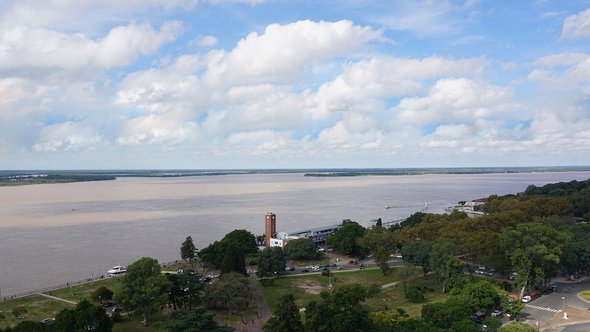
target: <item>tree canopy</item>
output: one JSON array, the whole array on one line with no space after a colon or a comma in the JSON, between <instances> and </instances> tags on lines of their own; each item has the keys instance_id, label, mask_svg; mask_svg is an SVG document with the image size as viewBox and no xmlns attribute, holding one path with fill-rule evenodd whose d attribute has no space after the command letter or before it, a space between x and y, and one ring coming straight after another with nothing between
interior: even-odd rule
<instances>
[{"instance_id":1,"label":"tree canopy","mask_svg":"<svg viewBox=\"0 0 590 332\"><path fill-rule=\"evenodd\" d=\"M319 257L319 253L316 248L314 241L312 239L304 238L294 239L288 241L284 248L285 254L289 257L293 259L313 259Z\"/></svg>"},{"instance_id":2,"label":"tree canopy","mask_svg":"<svg viewBox=\"0 0 590 332\"><path fill-rule=\"evenodd\" d=\"M364 254L364 250L357 242L364 234L365 228L356 222L348 220L342 222L342 226L326 239L326 242L334 247L335 250L342 252L346 254L353 254L360 255Z\"/></svg>"},{"instance_id":3,"label":"tree canopy","mask_svg":"<svg viewBox=\"0 0 590 332\"><path fill-rule=\"evenodd\" d=\"M286 262L285 257L283 253L282 248L278 247L268 247L258 253L257 260L258 272L258 276L263 277L270 277L274 276L278 277L286 273Z\"/></svg>"},{"instance_id":4,"label":"tree canopy","mask_svg":"<svg viewBox=\"0 0 590 332\"><path fill-rule=\"evenodd\" d=\"M234 254L240 255L244 257L250 254L255 254L258 250L256 242L256 238L253 234L246 230L235 230L225 235L220 241L216 241L199 251L199 256L203 261L212 265L218 268L221 267L228 252Z\"/></svg>"},{"instance_id":5,"label":"tree canopy","mask_svg":"<svg viewBox=\"0 0 590 332\"><path fill-rule=\"evenodd\" d=\"M116 294L115 299L129 309L136 309L141 312L143 319L143 324L147 326L148 322L148 314L160 308L167 301L170 284L166 277L161 272L161 268L156 259L144 257L128 266L126 274L121 279L122 288L120 292Z\"/></svg>"},{"instance_id":6,"label":"tree canopy","mask_svg":"<svg viewBox=\"0 0 590 332\"><path fill-rule=\"evenodd\" d=\"M293 294L288 294L280 298L274 314L263 327L263 331L268 332L303 332L304 328L299 311L299 308L296 306Z\"/></svg>"}]
</instances>

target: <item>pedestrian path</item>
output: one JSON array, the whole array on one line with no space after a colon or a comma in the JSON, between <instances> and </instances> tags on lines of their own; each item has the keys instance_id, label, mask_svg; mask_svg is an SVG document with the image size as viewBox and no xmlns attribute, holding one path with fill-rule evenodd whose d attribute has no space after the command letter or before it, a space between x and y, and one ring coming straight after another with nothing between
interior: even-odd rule
<instances>
[{"instance_id":1,"label":"pedestrian path","mask_svg":"<svg viewBox=\"0 0 590 332\"><path fill-rule=\"evenodd\" d=\"M42 293L37 293L37 295L38 295L50 298L56 300L68 303L75 305L77 305L77 302L72 301L61 298L46 294Z\"/></svg>"},{"instance_id":2,"label":"pedestrian path","mask_svg":"<svg viewBox=\"0 0 590 332\"><path fill-rule=\"evenodd\" d=\"M529 308L540 310L542 310L555 313L560 312L561 310L538 306L527 304L526 307Z\"/></svg>"}]
</instances>

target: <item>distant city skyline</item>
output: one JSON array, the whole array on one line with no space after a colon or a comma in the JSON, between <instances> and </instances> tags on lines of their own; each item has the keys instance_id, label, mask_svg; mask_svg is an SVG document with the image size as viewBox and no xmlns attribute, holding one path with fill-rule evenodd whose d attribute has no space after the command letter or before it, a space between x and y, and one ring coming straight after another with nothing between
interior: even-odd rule
<instances>
[{"instance_id":1,"label":"distant city skyline","mask_svg":"<svg viewBox=\"0 0 590 332\"><path fill-rule=\"evenodd\" d=\"M508 1L282 0L87 0L6 1L0 2L0 169L139 169L360 168L532 166L590 165L590 0L559 1L555 0Z\"/></svg>"}]
</instances>

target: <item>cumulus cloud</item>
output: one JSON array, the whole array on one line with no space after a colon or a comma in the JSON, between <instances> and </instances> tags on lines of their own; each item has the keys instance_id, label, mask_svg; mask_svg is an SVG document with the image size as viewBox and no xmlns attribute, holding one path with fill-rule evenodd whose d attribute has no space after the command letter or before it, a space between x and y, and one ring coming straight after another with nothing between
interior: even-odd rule
<instances>
[{"instance_id":1,"label":"cumulus cloud","mask_svg":"<svg viewBox=\"0 0 590 332\"><path fill-rule=\"evenodd\" d=\"M495 112L502 110L507 105L503 103L510 94L510 89L478 81L462 78L438 80L425 97L411 97L403 98L393 110L396 115L396 121L403 123L420 124L435 123L439 121L471 121L489 116Z\"/></svg>"},{"instance_id":2,"label":"cumulus cloud","mask_svg":"<svg viewBox=\"0 0 590 332\"><path fill-rule=\"evenodd\" d=\"M152 114L147 116L137 117L126 122L119 136L116 140L118 144L123 145L155 144L168 144L175 145L198 137L198 124L181 114L156 115Z\"/></svg>"},{"instance_id":3,"label":"cumulus cloud","mask_svg":"<svg viewBox=\"0 0 590 332\"><path fill-rule=\"evenodd\" d=\"M95 129L90 126L72 122L67 122L63 123L55 124L44 128L37 139L36 143L32 146L32 150L38 152L45 152L68 151L90 148L100 143L102 139Z\"/></svg>"},{"instance_id":4,"label":"cumulus cloud","mask_svg":"<svg viewBox=\"0 0 590 332\"><path fill-rule=\"evenodd\" d=\"M574 15L569 16L565 19L563 24L561 37L566 39L585 38L590 37L590 9L586 9L586 10Z\"/></svg>"},{"instance_id":5,"label":"cumulus cloud","mask_svg":"<svg viewBox=\"0 0 590 332\"><path fill-rule=\"evenodd\" d=\"M322 85L312 100L315 105L314 116L319 117L324 116L333 111L344 110L361 110L368 106L369 110L374 109L371 100L378 99L382 100L420 92L423 87L423 81L444 76L469 75L476 75L482 71L485 63L483 59L466 59L456 60L434 56L421 59L386 57L376 57L351 64L344 69L343 73L333 80Z\"/></svg>"},{"instance_id":6,"label":"cumulus cloud","mask_svg":"<svg viewBox=\"0 0 590 332\"><path fill-rule=\"evenodd\" d=\"M103 38L99 40L93 40L81 34L67 34L41 28L33 28L25 26L16 26L5 31L0 37L0 49L4 49L0 54L0 72L8 73L14 75L21 74L26 75L32 71L40 74L57 70L74 71L95 68L107 69L124 66L128 64L139 56L152 54L164 44L175 39L180 32L181 24L177 22L167 22L162 25L159 31L148 25L139 25L133 24L115 27Z\"/></svg>"},{"instance_id":7,"label":"cumulus cloud","mask_svg":"<svg viewBox=\"0 0 590 332\"><path fill-rule=\"evenodd\" d=\"M204 78L211 83L223 81L234 83L252 83L268 81L289 81L301 74L305 65L312 62L349 54L368 42L379 38L381 33L369 27L358 26L347 20L335 22L315 22L307 20L284 25L274 24L267 26L263 34L252 33L238 42L237 46L229 52L219 52L211 53L209 57L208 70Z\"/></svg>"}]
</instances>

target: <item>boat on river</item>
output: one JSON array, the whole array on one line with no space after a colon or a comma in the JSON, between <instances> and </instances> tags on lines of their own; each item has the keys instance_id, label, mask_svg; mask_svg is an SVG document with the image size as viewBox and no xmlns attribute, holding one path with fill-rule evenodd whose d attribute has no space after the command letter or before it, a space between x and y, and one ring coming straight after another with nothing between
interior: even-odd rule
<instances>
[{"instance_id":1,"label":"boat on river","mask_svg":"<svg viewBox=\"0 0 590 332\"><path fill-rule=\"evenodd\" d=\"M126 272L126 268L127 267L118 265L113 267L107 271L109 275L110 274L113 275L125 273Z\"/></svg>"}]
</instances>

